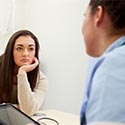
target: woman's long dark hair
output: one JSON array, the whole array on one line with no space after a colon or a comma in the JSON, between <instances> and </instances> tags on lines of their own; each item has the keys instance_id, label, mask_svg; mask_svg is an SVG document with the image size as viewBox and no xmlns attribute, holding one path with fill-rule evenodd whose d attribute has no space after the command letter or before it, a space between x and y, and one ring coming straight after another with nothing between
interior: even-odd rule
<instances>
[{"instance_id":1,"label":"woman's long dark hair","mask_svg":"<svg viewBox=\"0 0 125 125\"><path fill-rule=\"evenodd\" d=\"M21 36L30 36L35 42L35 56L39 61L39 47L40 49L39 43L37 38L31 31L27 30L21 30L16 32L11 36L11 38L9 40L4 53L0 56L0 103L7 102L9 102L11 98L11 95L13 87L13 82L14 68L15 64L14 61L13 52L14 46L16 39L20 37ZM32 90L33 90L36 85L37 77L39 69L39 66L38 66L32 71L27 73L28 79L29 82Z\"/></svg>"}]
</instances>

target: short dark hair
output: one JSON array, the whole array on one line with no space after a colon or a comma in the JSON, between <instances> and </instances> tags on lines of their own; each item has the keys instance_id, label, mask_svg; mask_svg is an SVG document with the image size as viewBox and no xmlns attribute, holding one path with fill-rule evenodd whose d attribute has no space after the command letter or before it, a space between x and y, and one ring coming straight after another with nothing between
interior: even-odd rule
<instances>
[{"instance_id":1,"label":"short dark hair","mask_svg":"<svg viewBox=\"0 0 125 125\"><path fill-rule=\"evenodd\" d=\"M91 12L94 13L96 9L99 5L103 7L108 14L111 20L112 24L112 26L116 29L121 29L123 28L124 30L125 26L125 0L90 0L89 6L90 4L91 8Z\"/></svg>"},{"instance_id":2,"label":"short dark hair","mask_svg":"<svg viewBox=\"0 0 125 125\"><path fill-rule=\"evenodd\" d=\"M6 47L5 51L0 57L0 103L5 102L9 102L11 97L11 93L13 88L13 76L15 63L14 62L13 52L14 46L16 39L20 37L21 36L30 36L35 42L35 56L39 61L39 50L40 48L39 43L37 38L31 31L27 30L20 30L16 32L10 37L10 38ZM27 73L28 79L28 80L29 81L32 91L36 85L37 77L39 69L39 66L37 66L34 70Z\"/></svg>"}]
</instances>

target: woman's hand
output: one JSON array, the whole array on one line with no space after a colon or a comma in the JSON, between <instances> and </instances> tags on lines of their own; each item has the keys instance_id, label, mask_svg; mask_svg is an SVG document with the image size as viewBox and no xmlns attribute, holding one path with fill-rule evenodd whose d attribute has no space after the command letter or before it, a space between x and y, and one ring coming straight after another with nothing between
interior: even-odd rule
<instances>
[{"instance_id":1,"label":"woman's hand","mask_svg":"<svg viewBox=\"0 0 125 125\"><path fill-rule=\"evenodd\" d=\"M19 74L32 71L33 70L39 65L38 59L35 57L32 64L26 65L21 66L18 71L18 75Z\"/></svg>"}]
</instances>

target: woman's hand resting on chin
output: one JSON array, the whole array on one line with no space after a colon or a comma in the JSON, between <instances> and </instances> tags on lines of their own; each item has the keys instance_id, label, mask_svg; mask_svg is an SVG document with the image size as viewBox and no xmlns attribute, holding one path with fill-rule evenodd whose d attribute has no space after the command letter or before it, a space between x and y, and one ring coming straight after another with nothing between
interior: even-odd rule
<instances>
[{"instance_id":1,"label":"woman's hand resting on chin","mask_svg":"<svg viewBox=\"0 0 125 125\"><path fill-rule=\"evenodd\" d=\"M33 70L39 65L39 62L37 58L35 56L32 64L30 64L24 65L19 68L18 73L19 74L20 74L32 71Z\"/></svg>"}]
</instances>

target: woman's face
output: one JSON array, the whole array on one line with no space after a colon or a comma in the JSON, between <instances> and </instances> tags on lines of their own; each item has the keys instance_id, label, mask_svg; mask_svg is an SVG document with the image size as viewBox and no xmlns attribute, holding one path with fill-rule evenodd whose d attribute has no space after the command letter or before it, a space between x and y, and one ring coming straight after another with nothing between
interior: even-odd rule
<instances>
[{"instance_id":1,"label":"woman's face","mask_svg":"<svg viewBox=\"0 0 125 125\"><path fill-rule=\"evenodd\" d=\"M27 35L28 36L21 36L17 38L14 45L13 54L15 64L20 67L20 66L27 65L31 64L33 61L35 54L35 42L31 37Z\"/></svg>"}]
</instances>

